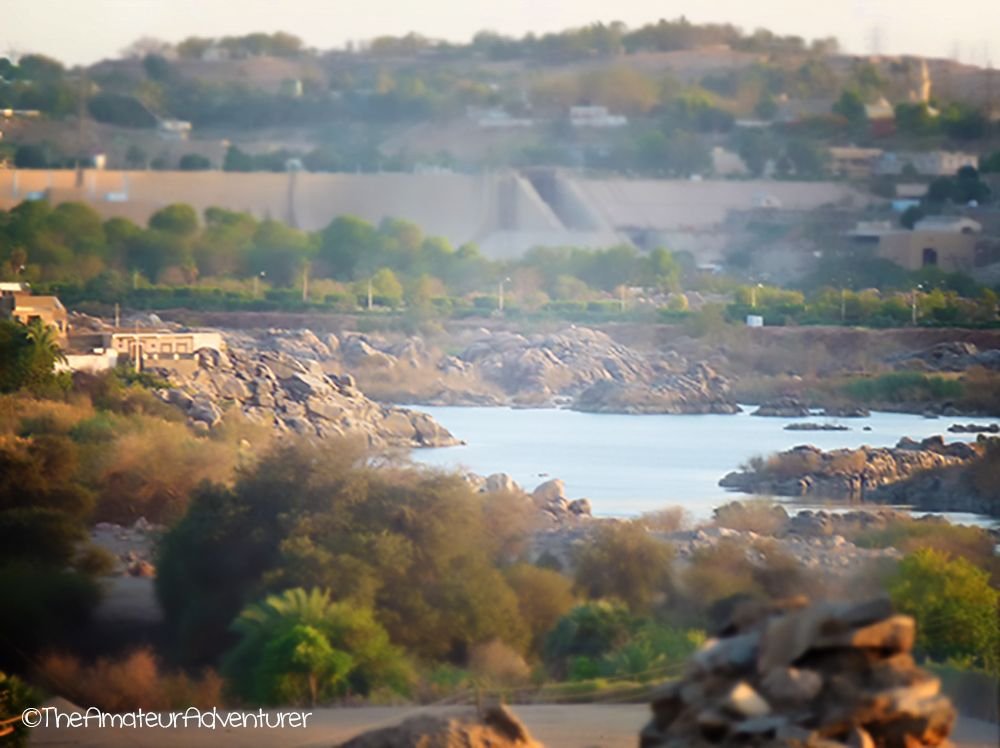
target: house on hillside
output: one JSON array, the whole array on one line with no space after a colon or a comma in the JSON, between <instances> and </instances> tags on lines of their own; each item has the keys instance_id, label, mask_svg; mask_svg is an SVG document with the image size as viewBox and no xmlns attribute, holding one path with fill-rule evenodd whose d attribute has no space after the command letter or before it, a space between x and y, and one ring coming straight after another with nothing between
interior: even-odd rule
<instances>
[{"instance_id":1,"label":"house on hillside","mask_svg":"<svg viewBox=\"0 0 1000 748\"><path fill-rule=\"evenodd\" d=\"M978 167L978 156L968 153L937 150L924 152L885 152L875 161L874 174L896 176L902 174L909 167L918 174L930 176L951 176L964 166Z\"/></svg>"},{"instance_id":2,"label":"house on hillside","mask_svg":"<svg viewBox=\"0 0 1000 748\"><path fill-rule=\"evenodd\" d=\"M852 146L835 146L828 149L830 160L830 170L833 174L851 179L866 179L872 176L876 161L883 153L882 149L872 148L863 148Z\"/></svg>"},{"instance_id":3,"label":"house on hillside","mask_svg":"<svg viewBox=\"0 0 1000 748\"><path fill-rule=\"evenodd\" d=\"M610 114L608 107L602 106L575 106L571 107L569 113L572 126L577 127L610 128L621 127L627 124L627 116Z\"/></svg>"},{"instance_id":4,"label":"house on hillside","mask_svg":"<svg viewBox=\"0 0 1000 748\"><path fill-rule=\"evenodd\" d=\"M928 267L938 267L947 272L971 273L976 266L978 238L975 234L943 230L915 229L911 231L903 229L883 233L879 238L877 252L879 256L889 260L909 270L918 270Z\"/></svg>"},{"instance_id":5,"label":"house on hillside","mask_svg":"<svg viewBox=\"0 0 1000 748\"><path fill-rule=\"evenodd\" d=\"M68 312L57 297L45 295L36 296L25 290L23 285L18 283L0 284L0 318L12 319L26 325L39 321L55 329L60 340L65 342L68 332ZM21 289L15 290L15 286Z\"/></svg>"}]
</instances>

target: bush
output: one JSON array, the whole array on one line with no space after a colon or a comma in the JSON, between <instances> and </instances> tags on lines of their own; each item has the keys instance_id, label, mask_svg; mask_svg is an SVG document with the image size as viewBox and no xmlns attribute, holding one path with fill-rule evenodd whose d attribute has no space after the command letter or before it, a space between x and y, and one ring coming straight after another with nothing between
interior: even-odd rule
<instances>
[{"instance_id":1,"label":"bush","mask_svg":"<svg viewBox=\"0 0 1000 748\"><path fill-rule=\"evenodd\" d=\"M180 672L170 673L164 672L150 648L141 648L117 659L102 658L92 665L84 665L74 655L50 654L41 659L39 677L50 690L83 707L95 707L114 713L133 711L140 709L159 711L192 707L207 709L223 705L221 680L215 672L208 670L196 678Z\"/></svg>"},{"instance_id":2,"label":"bush","mask_svg":"<svg viewBox=\"0 0 1000 748\"><path fill-rule=\"evenodd\" d=\"M0 721L5 721L20 714L27 708L36 706L41 703L41 695L16 676L6 674L0 670ZM4 736L0 743L9 748L20 748L28 744L30 728L19 721L12 726L13 732Z\"/></svg>"},{"instance_id":3,"label":"bush","mask_svg":"<svg viewBox=\"0 0 1000 748\"><path fill-rule=\"evenodd\" d=\"M671 546L651 536L641 522L603 523L579 550L576 561L575 590L593 599L608 598L622 600L633 612L647 612L665 599L671 585L671 564L674 554Z\"/></svg>"},{"instance_id":4,"label":"bush","mask_svg":"<svg viewBox=\"0 0 1000 748\"><path fill-rule=\"evenodd\" d=\"M422 657L464 663L471 646L498 638L521 652L530 636L520 614L517 598L495 565L498 542L483 501L460 476L416 468L387 466L372 470L362 444L346 439L317 444L284 441L241 475L233 488L204 487L197 491L185 516L163 539L158 567L157 588L178 655L188 662L208 662L230 646L229 623L264 590L280 590L295 587L331 589L339 600L373 609L395 643Z\"/></svg>"},{"instance_id":5,"label":"bush","mask_svg":"<svg viewBox=\"0 0 1000 748\"><path fill-rule=\"evenodd\" d=\"M251 702L272 705L315 703L351 693L366 695L383 686L404 694L408 690L412 677L409 666L399 649L392 645L383 627L377 623L371 610L330 600L329 592L294 588L247 607L233 623L233 629L241 635L241 640L226 656L223 669L234 691Z\"/></svg>"},{"instance_id":6,"label":"bush","mask_svg":"<svg viewBox=\"0 0 1000 748\"><path fill-rule=\"evenodd\" d=\"M1000 593L989 585L989 575L963 558L951 558L948 554L926 547L905 557L889 584L889 593L899 611L911 615L917 620L917 647L919 652L940 662L950 659L966 659L996 675L1000 674L1000 620L998 616Z\"/></svg>"},{"instance_id":7,"label":"bush","mask_svg":"<svg viewBox=\"0 0 1000 748\"><path fill-rule=\"evenodd\" d=\"M788 520L788 515L783 506L765 498L747 501L734 501L715 509L713 513L714 522L717 526L739 531L749 531L764 535L775 535L785 526Z\"/></svg>"},{"instance_id":8,"label":"bush","mask_svg":"<svg viewBox=\"0 0 1000 748\"><path fill-rule=\"evenodd\" d=\"M843 388L843 392L853 400L868 403L887 403L936 402L958 399L963 395L963 387L960 381L939 376L926 375L915 372L892 372L873 377L848 381Z\"/></svg>"}]
</instances>

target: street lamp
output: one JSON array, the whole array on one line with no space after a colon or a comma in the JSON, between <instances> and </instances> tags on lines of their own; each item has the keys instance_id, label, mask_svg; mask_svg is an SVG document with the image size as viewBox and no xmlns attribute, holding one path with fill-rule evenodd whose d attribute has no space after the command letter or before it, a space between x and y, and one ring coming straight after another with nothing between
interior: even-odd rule
<instances>
[{"instance_id":1,"label":"street lamp","mask_svg":"<svg viewBox=\"0 0 1000 748\"><path fill-rule=\"evenodd\" d=\"M917 326L918 320L917 295L918 291L924 291L924 284L917 284L912 291L911 296L911 321L913 326Z\"/></svg>"},{"instance_id":2,"label":"street lamp","mask_svg":"<svg viewBox=\"0 0 1000 748\"><path fill-rule=\"evenodd\" d=\"M259 295L259 286L260 280L267 276L265 271L262 271L253 277L253 294L255 298Z\"/></svg>"},{"instance_id":3,"label":"street lamp","mask_svg":"<svg viewBox=\"0 0 1000 748\"><path fill-rule=\"evenodd\" d=\"M507 277L500 280L498 284L498 311L503 314L504 308L504 284L509 282L512 280L508 277Z\"/></svg>"}]
</instances>

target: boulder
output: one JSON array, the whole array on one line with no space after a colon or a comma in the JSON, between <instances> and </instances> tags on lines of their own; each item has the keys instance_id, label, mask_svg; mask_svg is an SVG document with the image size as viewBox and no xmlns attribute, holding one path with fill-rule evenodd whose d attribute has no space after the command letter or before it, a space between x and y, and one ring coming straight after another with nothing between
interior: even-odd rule
<instances>
[{"instance_id":1,"label":"boulder","mask_svg":"<svg viewBox=\"0 0 1000 748\"><path fill-rule=\"evenodd\" d=\"M522 489L520 487L512 477L505 473L495 473L486 477L483 489L486 493L502 492L517 493L521 493Z\"/></svg>"},{"instance_id":2,"label":"boulder","mask_svg":"<svg viewBox=\"0 0 1000 748\"><path fill-rule=\"evenodd\" d=\"M560 479L556 478L547 481L536 487L532 493L532 496L536 503L543 504L566 499L565 488L564 482Z\"/></svg>"},{"instance_id":3,"label":"boulder","mask_svg":"<svg viewBox=\"0 0 1000 748\"><path fill-rule=\"evenodd\" d=\"M381 728L364 733L341 744L340 748L542 748L541 744L534 740L524 725L506 706L496 706L486 710L480 721L473 712L449 716L420 715L408 718L396 726Z\"/></svg>"},{"instance_id":4,"label":"boulder","mask_svg":"<svg viewBox=\"0 0 1000 748\"><path fill-rule=\"evenodd\" d=\"M940 681L916 667L908 652L913 643L913 620L893 613L885 599L857 603L822 603L807 607L757 604L755 615L748 607L721 639L708 641L693 658L682 680L669 683L653 693L651 719L640 733L640 748L659 748L717 744L830 748L847 745L910 748L945 744L956 715L948 699L940 695Z\"/></svg>"}]
</instances>

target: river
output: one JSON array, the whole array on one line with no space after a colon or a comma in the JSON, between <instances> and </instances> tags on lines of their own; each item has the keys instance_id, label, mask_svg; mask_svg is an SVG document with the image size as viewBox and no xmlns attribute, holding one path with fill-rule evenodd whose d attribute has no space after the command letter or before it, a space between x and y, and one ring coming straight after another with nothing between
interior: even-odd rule
<instances>
[{"instance_id":1,"label":"river","mask_svg":"<svg viewBox=\"0 0 1000 748\"><path fill-rule=\"evenodd\" d=\"M806 443L825 449L862 446L892 446L903 436L919 439L942 433L947 440L975 440L975 435L946 433L949 425L971 419L928 419L918 415L874 411L870 418L837 420L814 417L808 420L838 422L851 427L849 431L794 432L782 430L786 424L807 419L750 417L753 406L744 406L744 413L736 415L625 415L581 413L569 410L414 406L428 413L466 443L461 446L413 451L414 460L428 465L469 470L479 474L507 473L528 490L550 478L562 478L569 498L590 498L596 516L630 516L671 506L681 506L698 519L710 517L713 507L740 497L717 486L718 480L754 455L766 455ZM992 520L974 515L948 514L953 521L990 525ZM994 423L1000 419L975 418L976 423Z\"/></svg>"}]
</instances>

